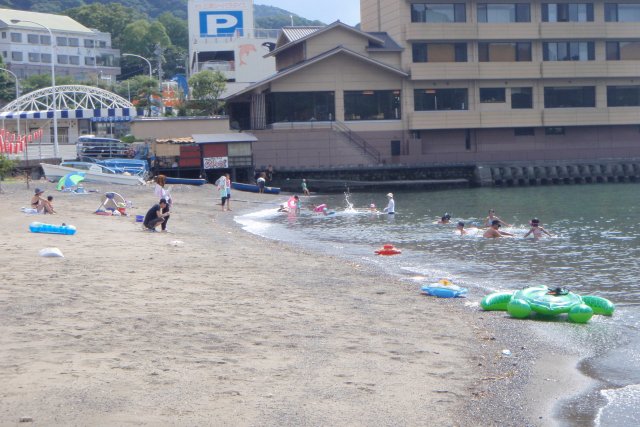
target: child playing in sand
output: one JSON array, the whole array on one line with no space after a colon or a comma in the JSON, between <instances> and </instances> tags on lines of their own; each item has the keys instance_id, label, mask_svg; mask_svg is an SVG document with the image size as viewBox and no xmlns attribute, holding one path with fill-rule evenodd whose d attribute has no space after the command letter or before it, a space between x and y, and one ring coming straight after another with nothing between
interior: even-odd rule
<instances>
[{"instance_id":1,"label":"child playing in sand","mask_svg":"<svg viewBox=\"0 0 640 427\"><path fill-rule=\"evenodd\" d=\"M47 197L48 207L48 209L45 209L44 213L55 214L56 212L53 205L53 195L52 197L51 195Z\"/></svg>"},{"instance_id":2,"label":"child playing in sand","mask_svg":"<svg viewBox=\"0 0 640 427\"><path fill-rule=\"evenodd\" d=\"M524 236L526 239L529 235L533 235L534 239L539 239L543 237L543 235L551 236L551 234L546 231L540 224L540 220L536 218L533 218L530 222L531 228Z\"/></svg>"}]
</instances>

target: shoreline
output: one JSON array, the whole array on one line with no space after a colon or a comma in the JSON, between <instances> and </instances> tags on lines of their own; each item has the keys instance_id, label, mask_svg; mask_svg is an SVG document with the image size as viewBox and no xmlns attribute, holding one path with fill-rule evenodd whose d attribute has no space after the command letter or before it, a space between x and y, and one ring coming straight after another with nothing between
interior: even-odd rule
<instances>
[{"instance_id":1,"label":"shoreline","mask_svg":"<svg viewBox=\"0 0 640 427\"><path fill-rule=\"evenodd\" d=\"M248 203L232 200L233 212L221 212L213 190L174 185L175 213L169 223L172 234L143 233L131 218L103 218L93 214L102 192L82 197L53 192L53 184L36 182L56 197L57 216L28 216L18 212L31 195L23 183L3 183L1 218L8 240L0 246L5 257L0 294L3 298L0 320L8 327L0 343L0 360L5 360L0 379L0 420L17 423L23 415L45 424L80 424L98 421L108 424L193 424L215 419L222 425L323 424L416 425L428 420L439 425L475 425L479 419L503 425L548 425L550 419L536 420L522 400L553 403L567 391L565 379L550 390L543 377L558 367L557 360L540 359L536 349L525 347L522 359L500 357L501 348L511 348L523 325L465 307L458 301L421 298L414 286L390 277L380 277L365 266L326 255L321 256L245 232L232 218L263 202L264 196L234 192ZM34 235L25 230L30 221L51 219L78 226L77 236ZM153 202L153 188L114 188L140 207L129 214L143 214ZM67 256L63 259L38 258L37 251L46 245L59 246ZM58 409L66 402L75 402L71 410ZM516 403L505 415L506 400ZM537 360L533 371L527 359Z\"/></svg>"}]
</instances>

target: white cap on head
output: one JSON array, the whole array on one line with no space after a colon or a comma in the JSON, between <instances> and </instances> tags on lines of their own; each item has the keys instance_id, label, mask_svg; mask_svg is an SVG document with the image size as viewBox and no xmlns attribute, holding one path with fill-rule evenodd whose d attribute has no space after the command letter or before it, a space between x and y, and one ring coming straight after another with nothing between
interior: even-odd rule
<instances>
[{"instance_id":1,"label":"white cap on head","mask_svg":"<svg viewBox=\"0 0 640 427\"><path fill-rule=\"evenodd\" d=\"M393 193L389 193L388 192L387 197L393 198Z\"/></svg>"}]
</instances>

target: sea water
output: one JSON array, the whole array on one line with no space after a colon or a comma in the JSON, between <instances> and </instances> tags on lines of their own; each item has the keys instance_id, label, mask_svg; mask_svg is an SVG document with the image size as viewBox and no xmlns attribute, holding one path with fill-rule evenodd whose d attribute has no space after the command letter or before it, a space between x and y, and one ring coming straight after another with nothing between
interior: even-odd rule
<instances>
[{"instance_id":1,"label":"sea water","mask_svg":"<svg viewBox=\"0 0 640 427\"><path fill-rule=\"evenodd\" d=\"M386 192L344 194L303 197L301 214L277 213L277 205L237 218L246 230L269 238L287 242L323 253L329 253L374 266L418 285L448 278L457 284L471 288L478 297L497 289L516 289L533 285L562 286L583 295L594 294L610 299L616 304L617 311L612 318L594 317L589 325L580 325L577 329L563 322L553 323L549 329L560 342L568 341L584 349L585 359L581 365L583 371L600 382L599 388L586 397L587 401L566 411L571 414L567 422L592 423L603 426L618 425L640 425L640 284L640 209L638 202L639 184L599 184L580 186L526 187L498 189L473 189L427 192L395 192L396 216L371 212L368 207L373 203L381 210L387 204ZM497 216L510 225L501 230L516 234L516 238L484 239L481 231L471 227L483 224L490 208L495 210ZM537 240L523 238L534 216L552 236ZM373 254L387 242L403 250L402 256L382 257ZM469 235L461 236L455 233L455 224L462 220L469 229ZM313 205L326 203L332 215L313 213ZM443 225L436 223L446 213L451 214L451 224ZM284 196L278 202L287 202Z\"/></svg>"}]
</instances>

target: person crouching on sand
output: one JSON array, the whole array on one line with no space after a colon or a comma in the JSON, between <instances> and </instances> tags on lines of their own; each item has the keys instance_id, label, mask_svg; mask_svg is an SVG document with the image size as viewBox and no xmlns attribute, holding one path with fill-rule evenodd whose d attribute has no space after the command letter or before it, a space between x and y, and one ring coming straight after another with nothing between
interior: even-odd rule
<instances>
[{"instance_id":1,"label":"person crouching on sand","mask_svg":"<svg viewBox=\"0 0 640 427\"><path fill-rule=\"evenodd\" d=\"M514 235L510 233L501 231L499 229L501 226L501 221L497 219L496 219L492 221L490 228L485 231L483 235L483 237L488 238L499 238L507 236L509 237L513 237Z\"/></svg>"},{"instance_id":2,"label":"person crouching on sand","mask_svg":"<svg viewBox=\"0 0 640 427\"><path fill-rule=\"evenodd\" d=\"M144 226L147 230L155 232L157 226L165 222L165 217L169 216L169 212L163 213L163 210L169 205L165 199L161 199L158 204L153 205L146 214L143 223ZM163 231L167 231L164 228Z\"/></svg>"}]
</instances>

